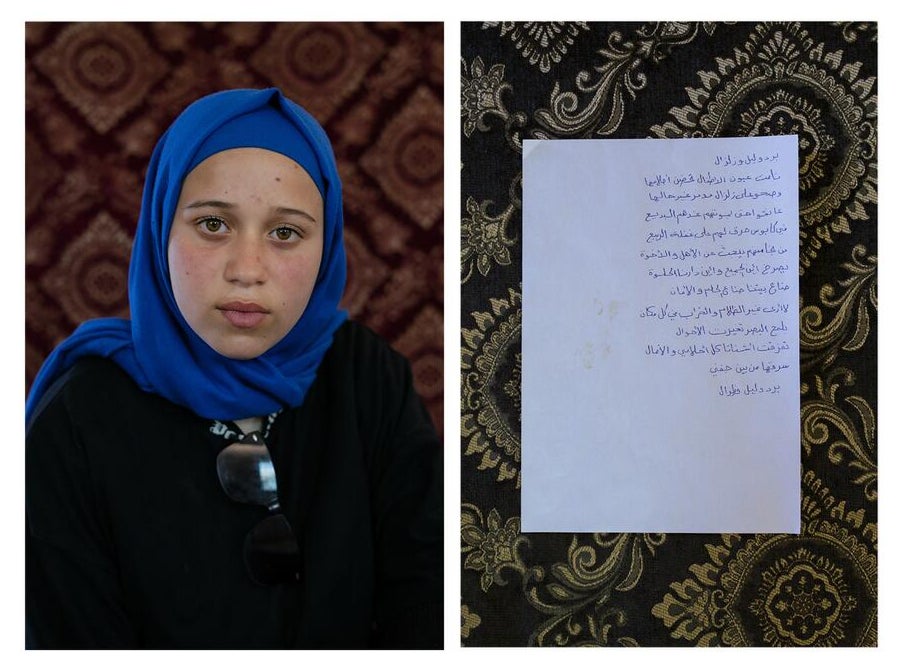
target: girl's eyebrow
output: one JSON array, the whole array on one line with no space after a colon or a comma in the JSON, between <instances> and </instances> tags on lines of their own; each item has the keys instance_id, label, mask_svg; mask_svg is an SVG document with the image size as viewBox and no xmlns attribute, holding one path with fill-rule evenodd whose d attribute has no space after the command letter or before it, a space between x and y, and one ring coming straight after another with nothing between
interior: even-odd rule
<instances>
[{"instance_id":1,"label":"girl's eyebrow","mask_svg":"<svg viewBox=\"0 0 897 672\"><path fill-rule=\"evenodd\" d=\"M275 209L276 214L289 215L294 215L298 216L303 217L309 220L313 223L317 223L316 222L315 218L308 213L303 210L281 206Z\"/></svg>"},{"instance_id":2,"label":"girl's eyebrow","mask_svg":"<svg viewBox=\"0 0 897 672\"><path fill-rule=\"evenodd\" d=\"M184 207L185 210L209 207L224 209L234 209L235 204L223 201L215 200L202 200L190 203ZM311 223L316 223L316 219L311 215L305 211L299 209L282 206L273 209L277 214L286 215L293 215L302 217L308 219Z\"/></svg>"},{"instance_id":3,"label":"girl's eyebrow","mask_svg":"<svg viewBox=\"0 0 897 672\"><path fill-rule=\"evenodd\" d=\"M234 204L222 201L214 200L205 200L203 201L196 201L185 206L184 209L192 209L206 207L213 207L225 209L230 209L234 207Z\"/></svg>"}]
</instances>

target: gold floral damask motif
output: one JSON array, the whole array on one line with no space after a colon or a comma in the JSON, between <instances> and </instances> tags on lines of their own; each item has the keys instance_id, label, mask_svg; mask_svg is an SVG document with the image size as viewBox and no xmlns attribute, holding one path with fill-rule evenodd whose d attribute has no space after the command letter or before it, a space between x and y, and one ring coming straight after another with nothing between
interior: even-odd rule
<instances>
[{"instance_id":1,"label":"gold floral damask motif","mask_svg":"<svg viewBox=\"0 0 897 672\"><path fill-rule=\"evenodd\" d=\"M645 61L658 62L667 57L673 48L693 41L702 31L712 36L716 23L656 22L637 28L635 37L627 40L617 30L609 35L607 47L597 52L605 60L592 68L599 77L593 82L593 72L581 71L575 81L576 91L563 91L556 80L547 108L537 109L532 117L538 126L532 132L532 137L545 139L572 137L582 138L597 135L608 136L619 128L625 110L624 92L632 98L647 85L647 78L639 69ZM477 55L469 64L462 58L461 108L464 134L469 137L477 130L483 132L491 130L486 117L495 116L504 123L504 134L510 145L518 152L522 151L522 130L530 119L524 112L510 112L502 100L503 94L513 92L513 86L505 80L505 65L500 63L486 68L482 59ZM529 49L541 63L560 62L563 52L557 46L573 36L571 24L566 24L566 32L560 28L561 24L522 24L530 29L521 29L516 23L502 23L502 36L510 30L518 48ZM540 47L535 47L530 40L524 38L522 30L541 35ZM585 100L580 107L580 95Z\"/></svg>"},{"instance_id":2,"label":"gold floral damask motif","mask_svg":"<svg viewBox=\"0 0 897 672\"><path fill-rule=\"evenodd\" d=\"M706 544L707 562L691 565L689 577L671 584L663 598L650 612L664 623L673 639L683 639L700 646L875 646L877 642L877 525L866 521L865 509L849 510L844 501L838 501L812 470L803 475L802 535L770 534L747 536L723 534L718 544Z\"/></svg>"},{"instance_id":3,"label":"gold floral damask motif","mask_svg":"<svg viewBox=\"0 0 897 672\"><path fill-rule=\"evenodd\" d=\"M861 33L872 32L871 41L877 41L877 24L873 22L836 22L833 24L842 26L842 35L847 43L855 43Z\"/></svg>"},{"instance_id":4,"label":"gold floral damask motif","mask_svg":"<svg viewBox=\"0 0 897 672\"><path fill-rule=\"evenodd\" d=\"M471 631L478 627L482 622L481 617L475 613L471 611L468 605L462 603L460 612L461 620L460 632L463 646L463 640L467 639L470 635Z\"/></svg>"},{"instance_id":5,"label":"gold floral damask motif","mask_svg":"<svg viewBox=\"0 0 897 672\"><path fill-rule=\"evenodd\" d=\"M487 200L480 205L472 197L468 197L465 205L469 216L461 219L461 246L462 284L467 283L475 269L481 276L486 276L494 263L507 266L512 262L509 248L518 241L507 234L507 229L510 218L516 208L510 203L507 208L496 216L491 216L488 211L493 202Z\"/></svg>"},{"instance_id":6,"label":"gold floral damask motif","mask_svg":"<svg viewBox=\"0 0 897 672\"><path fill-rule=\"evenodd\" d=\"M626 623L626 611L614 605L614 595L632 590L644 573L646 556L652 556L665 539L664 534L593 534L582 540L574 534L568 546L566 561L552 564L548 571L540 565L527 566L522 551L532 545L530 539L520 531L520 518L515 516L504 520L494 507L485 517L476 505L464 502L461 513L461 547L464 569L480 572L480 590L485 594L494 586L507 586L509 577L519 576L526 600L538 611L549 617L532 632L529 644L541 646L586 646L607 645L638 646L635 638L613 635L614 629ZM467 634L483 621L468 609L462 609L462 630L466 628Z\"/></svg>"},{"instance_id":7,"label":"gold floral damask motif","mask_svg":"<svg viewBox=\"0 0 897 672\"><path fill-rule=\"evenodd\" d=\"M504 570L510 569L522 575L527 571L520 554L521 547L529 544L529 540L520 533L520 517L510 517L503 523L500 515L496 509L491 509L485 519L477 506L468 503L462 504L460 536L462 556L466 554L463 568L480 572L480 588L485 593L495 584L502 586L507 585L507 581L502 574Z\"/></svg>"},{"instance_id":8,"label":"gold floral damask motif","mask_svg":"<svg viewBox=\"0 0 897 672\"><path fill-rule=\"evenodd\" d=\"M864 496L869 502L877 500L876 423L874 408L868 401L857 394L846 395L838 393L855 384L857 375L845 367L839 365L823 375L814 374L815 386L805 382L802 393L805 397L813 388L817 397L803 399L801 408L802 444L807 456L820 447L833 466L845 465L848 473L852 474L851 483L862 487ZM819 367L824 371L836 363L840 352L860 353L867 345L877 309L877 257L868 256L864 245L855 245L851 254L851 261L840 265L849 274L836 285L825 283L818 292L821 308L834 310L834 315L815 305L803 305L800 314L801 368L807 373Z\"/></svg>"},{"instance_id":9,"label":"gold floral damask motif","mask_svg":"<svg viewBox=\"0 0 897 672\"><path fill-rule=\"evenodd\" d=\"M462 58L461 95L461 112L464 135L469 138L475 131L486 132L492 130L486 118L495 116L505 124L504 133L509 145L517 151L522 151L522 140L519 134L527 119L525 114L518 112L513 113L509 112L502 99L505 92L512 93L514 88L504 80L505 65L500 63L490 66L488 71L481 57L477 56L469 64Z\"/></svg>"},{"instance_id":10,"label":"gold floral damask motif","mask_svg":"<svg viewBox=\"0 0 897 672\"><path fill-rule=\"evenodd\" d=\"M742 48L735 48L731 56L716 59L717 69L697 72L701 86L685 88L690 104L669 110L674 120L650 127L653 133L660 138L748 136L795 134L799 136L800 208L801 233L800 274L810 265L822 246L832 244L837 234L849 234L852 223L869 221L866 205L877 203L877 96L873 93L876 77L863 75L863 63L846 60L843 50L829 50L823 42L816 42L799 22L758 24Z\"/></svg>"},{"instance_id":11,"label":"gold floral damask motif","mask_svg":"<svg viewBox=\"0 0 897 672\"><path fill-rule=\"evenodd\" d=\"M875 432L876 428L875 413L870 404L860 396L852 395L837 398L837 393L844 385L851 386L855 383L855 374L844 367L838 367L823 377L815 376L816 390L820 398L804 401L801 406L801 444L808 455L816 447L823 447L830 462L838 467L846 462L848 472L856 474L850 482L863 487L865 499L872 502L877 501L877 473Z\"/></svg>"},{"instance_id":12,"label":"gold floral damask motif","mask_svg":"<svg viewBox=\"0 0 897 672\"><path fill-rule=\"evenodd\" d=\"M487 72L481 58L477 56L468 67L462 58L461 97L461 111L464 135L469 137L477 130L485 132L491 129L486 120L491 114L505 120L509 115L501 97L503 92L512 90L511 85L503 81L504 73L504 64L492 65Z\"/></svg>"},{"instance_id":13,"label":"gold floral damask motif","mask_svg":"<svg viewBox=\"0 0 897 672\"><path fill-rule=\"evenodd\" d=\"M877 256L868 255L864 245L855 245L851 254L851 261L840 265L849 275L844 279L838 281L836 286L830 283L824 284L819 291L819 305L803 305L800 312L800 348L802 369L819 366L825 368L831 365L840 351L857 352L866 344L874 315L870 315L870 309L877 312ZM822 308L835 310L834 315L826 322Z\"/></svg>"},{"instance_id":14,"label":"gold floral damask motif","mask_svg":"<svg viewBox=\"0 0 897 672\"><path fill-rule=\"evenodd\" d=\"M703 31L712 36L716 23L656 22L640 27L633 38L625 39L619 31L611 32L606 48L597 51L604 60L589 71L580 72L575 81L576 91L562 91L559 83L555 83L547 109L538 109L533 118L542 128L534 131L534 136L542 138L581 138L610 135L618 129L625 113L624 93L632 98L647 86L647 78L640 69L644 61L659 62L668 56L673 47L684 45L694 40ZM580 106L580 94L585 101Z\"/></svg>"},{"instance_id":15,"label":"gold floral damask motif","mask_svg":"<svg viewBox=\"0 0 897 672\"><path fill-rule=\"evenodd\" d=\"M514 46L531 65L537 65L541 73L548 73L553 64L560 63L580 32L590 30L586 22L484 22L482 27L484 30L498 27L502 38L510 39Z\"/></svg>"},{"instance_id":16,"label":"gold floral damask motif","mask_svg":"<svg viewBox=\"0 0 897 672\"><path fill-rule=\"evenodd\" d=\"M512 481L516 488L520 488L520 409L519 400L521 336L521 292L510 287L506 298L494 298L489 301L490 310L471 313L476 328L462 328L461 367L462 382L461 401L461 436L465 445L464 456L480 456L478 470L497 469L497 481Z\"/></svg>"},{"instance_id":17,"label":"gold floral damask motif","mask_svg":"<svg viewBox=\"0 0 897 672\"><path fill-rule=\"evenodd\" d=\"M462 645L507 643L552 646L688 644L726 646L874 646L877 642L877 461L875 395L868 372L876 362L877 264L874 245L877 198L877 107L874 53L877 26L873 23L814 24L782 23L725 25L672 22L601 27L594 23L542 77L538 87L551 96L532 101L528 83L542 71L519 60L509 39L493 26L491 43L475 35L462 63L462 142L485 152L520 152L523 138L631 137L648 128L658 137L720 137L797 133L800 147L801 296L800 321L801 366L802 534L743 535L521 534L516 498L520 485L520 292L515 277L515 222L520 213L519 199L504 200L500 183L466 201L463 275L470 323L462 335L462 481L462 561L464 576ZM489 174L490 167L473 152L465 157L464 173L473 180ZM661 76L682 91L682 101L648 98L661 89ZM514 287L496 296L492 279Z\"/></svg>"},{"instance_id":18,"label":"gold floral damask motif","mask_svg":"<svg viewBox=\"0 0 897 672\"><path fill-rule=\"evenodd\" d=\"M566 561L554 563L547 573L540 565L528 570L526 595L529 603L539 611L549 615L548 619L537 627L530 637L530 644L541 646L605 646L611 644L623 646L638 646L633 637L612 637L612 629L627 623L626 611L614 605L613 599L617 592L628 592L637 585L644 571L647 557L653 556L656 548L666 540L666 534L612 534L594 533L583 542L574 534L568 547Z\"/></svg>"}]
</instances>

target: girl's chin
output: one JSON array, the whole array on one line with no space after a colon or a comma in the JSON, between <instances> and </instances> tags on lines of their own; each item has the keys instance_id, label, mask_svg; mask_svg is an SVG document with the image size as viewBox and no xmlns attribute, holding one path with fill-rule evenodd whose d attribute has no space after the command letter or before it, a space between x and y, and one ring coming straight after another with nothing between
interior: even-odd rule
<instances>
[{"instance_id":1,"label":"girl's chin","mask_svg":"<svg viewBox=\"0 0 897 672\"><path fill-rule=\"evenodd\" d=\"M207 344L219 354L230 359L239 360L248 360L256 358L262 355L277 343L272 343L267 339L245 335L240 335L235 337L219 337L212 341L204 339Z\"/></svg>"}]
</instances>

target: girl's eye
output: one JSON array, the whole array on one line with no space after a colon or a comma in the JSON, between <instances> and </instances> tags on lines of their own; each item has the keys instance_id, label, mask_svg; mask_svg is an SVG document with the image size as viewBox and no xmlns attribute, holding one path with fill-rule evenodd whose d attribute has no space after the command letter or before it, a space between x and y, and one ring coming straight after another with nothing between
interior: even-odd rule
<instances>
[{"instance_id":1,"label":"girl's eye","mask_svg":"<svg viewBox=\"0 0 897 672\"><path fill-rule=\"evenodd\" d=\"M221 218L215 217L206 217L199 221L198 225L201 231L214 234L225 231L227 227L225 222Z\"/></svg>"},{"instance_id":2,"label":"girl's eye","mask_svg":"<svg viewBox=\"0 0 897 672\"><path fill-rule=\"evenodd\" d=\"M291 227L282 226L273 230L272 234L277 241L284 242L288 242L297 240L302 237L298 231Z\"/></svg>"}]
</instances>

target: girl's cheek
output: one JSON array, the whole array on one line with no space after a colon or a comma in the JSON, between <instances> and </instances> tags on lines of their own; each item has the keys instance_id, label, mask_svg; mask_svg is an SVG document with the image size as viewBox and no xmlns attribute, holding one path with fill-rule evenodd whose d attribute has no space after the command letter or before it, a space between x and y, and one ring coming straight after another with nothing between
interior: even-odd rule
<instances>
[{"instance_id":1,"label":"girl's cheek","mask_svg":"<svg viewBox=\"0 0 897 672\"><path fill-rule=\"evenodd\" d=\"M205 250L200 246L193 244L189 241L179 237L172 240L169 249L169 264L173 271L176 266L180 268L180 272L187 275L194 274L200 274L202 270L208 267L211 261L209 250Z\"/></svg>"},{"instance_id":2,"label":"girl's cheek","mask_svg":"<svg viewBox=\"0 0 897 672\"><path fill-rule=\"evenodd\" d=\"M170 246L169 251L169 266L172 285L191 292L195 285L203 283L203 278L207 276L210 260L207 253L182 241L174 240Z\"/></svg>"},{"instance_id":3,"label":"girl's cheek","mask_svg":"<svg viewBox=\"0 0 897 672\"><path fill-rule=\"evenodd\" d=\"M300 283L293 286L301 286L311 277L313 282L317 275L320 265L320 256L313 253L301 254L295 258L291 259L278 260L277 267L277 274L292 283Z\"/></svg>"}]
</instances>

